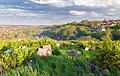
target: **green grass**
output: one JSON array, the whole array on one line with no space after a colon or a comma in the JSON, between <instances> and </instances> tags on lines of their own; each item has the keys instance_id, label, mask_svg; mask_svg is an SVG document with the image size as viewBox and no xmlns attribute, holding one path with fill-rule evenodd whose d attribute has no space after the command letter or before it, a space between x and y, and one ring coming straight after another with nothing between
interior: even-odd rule
<instances>
[{"instance_id":1,"label":"green grass","mask_svg":"<svg viewBox=\"0 0 120 76\"><path fill-rule=\"evenodd\" d=\"M34 56L35 65L33 67L29 66L24 66L24 65L20 67L14 68L16 69L11 69L0 75L3 76L12 76L10 75L15 76L87 76L85 75L91 76L95 76L95 74L91 72L90 68L86 65L85 66L84 62L79 62L81 63L81 67L76 67L74 64L73 60L70 59L65 57L59 56L54 56L44 57L40 57L36 56L35 58Z\"/></svg>"},{"instance_id":2,"label":"green grass","mask_svg":"<svg viewBox=\"0 0 120 76\"><path fill-rule=\"evenodd\" d=\"M101 73L94 73L91 71L89 66L85 63L87 61L85 60L94 61L96 60L92 60L93 56L97 54L97 51L84 51L84 50L80 53L78 58L74 60L68 57L67 58L67 53L69 50L70 49L63 48L59 50L61 51L63 55L59 56L52 56L42 57L36 56L38 55L33 56L32 60L35 62L35 65L31 66L22 65L22 66L11 69L8 70L1 74L0 76L119 76L120 74L120 70L114 71L110 71L110 74L106 75L104 75ZM75 66L74 62L76 62L80 64L80 67Z\"/></svg>"}]
</instances>

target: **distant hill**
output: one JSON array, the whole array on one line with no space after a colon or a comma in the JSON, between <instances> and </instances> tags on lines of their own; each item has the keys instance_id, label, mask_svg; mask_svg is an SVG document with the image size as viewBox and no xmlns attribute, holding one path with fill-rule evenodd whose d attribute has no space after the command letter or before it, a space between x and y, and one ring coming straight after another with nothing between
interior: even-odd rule
<instances>
[{"instance_id":1,"label":"distant hill","mask_svg":"<svg viewBox=\"0 0 120 76\"><path fill-rule=\"evenodd\" d=\"M46 27L44 26L36 26L22 25L0 25L0 38L10 40L8 39L12 39L21 38L19 39L26 38L33 38L33 35L36 34L40 33L42 30L42 28Z\"/></svg>"}]
</instances>

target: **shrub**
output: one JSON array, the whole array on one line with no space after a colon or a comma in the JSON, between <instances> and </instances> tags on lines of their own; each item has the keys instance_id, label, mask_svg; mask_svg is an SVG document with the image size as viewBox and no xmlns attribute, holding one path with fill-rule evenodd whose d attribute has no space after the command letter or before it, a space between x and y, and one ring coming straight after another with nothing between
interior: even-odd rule
<instances>
[{"instance_id":1,"label":"shrub","mask_svg":"<svg viewBox=\"0 0 120 76\"><path fill-rule=\"evenodd\" d=\"M97 55L97 59L99 62L101 67L107 68L110 69L120 69L120 47L119 49L120 45L120 42L118 41L112 41L110 37L110 33L109 32L106 34L107 35L103 37L102 42L101 44L100 42L101 49L100 47L99 54Z\"/></svg>"},{"instance_id":2,"label":"shrub","mask_svg":"<svg viewBox=\"0 0 120 76\"><path fill-rule=\"evenodd\" d=\"M61 47L67 47L71 46L71 42L69 41L61 41L60 43Z\"/></svg>"},{"instance_id":3,"label":"shrub","mask_svg":"<svg viewBox=\"0 0 120 76\"><path fill-rule=\"evenodd\" d=\"M25 60L30 58L35 51L34 49L27 47L26 48L16 49L11 50L11 52L6 51L2 54L1 55L2 62L1 65L6 69L13 68L17 66L20 66L23 62Z\"/></svg>"}]
</instances>

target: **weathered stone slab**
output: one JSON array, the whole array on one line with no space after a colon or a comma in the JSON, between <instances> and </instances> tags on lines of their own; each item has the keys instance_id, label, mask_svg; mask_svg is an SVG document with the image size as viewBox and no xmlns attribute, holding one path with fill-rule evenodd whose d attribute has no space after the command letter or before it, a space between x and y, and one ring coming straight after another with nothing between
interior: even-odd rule
<instances>
[{"instance_id":1,"label":"weathered stone slab","mask_svg":"<svg viewBox=\"0 0 120 76\"><path fill-rule=\"evenodd\" d=\"M51 51L51 45L46 45L42 47L44 48L42 49L48 49L48 51Z\"/></svg>"},{"instance_id":2,"label":"weathered stone slab","mask_svg":"<svg viewBox=\"0 0 120 76\"><path fill-rule=\"evenodd\" d=\"M51 47L51 45L46 45L44 46L42 47L44 48L39 48L37 54L37 55L42 56L47 56L52 54Z\"/></svg>"}]
</instances>

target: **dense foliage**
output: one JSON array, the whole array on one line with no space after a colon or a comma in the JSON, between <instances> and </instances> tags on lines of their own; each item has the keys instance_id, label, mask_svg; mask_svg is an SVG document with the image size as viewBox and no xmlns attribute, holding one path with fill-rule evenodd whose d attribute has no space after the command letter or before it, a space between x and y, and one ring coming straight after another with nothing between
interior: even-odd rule
<instances>
[{"instance_id":1,"label":"dense foliage","mask_svg":"<svg viewBox=\"0 0 120 76\"><path fill-rule=\"evenodd\" d=\"M4 69L15 68L13 67L20 66L22 63L23 65L23 63L26 59L30 59L33 54L36 53L37 49L43 46L44 45L48 45L49 43L52 47L53 54L56 54L57 51L59 54L58 49L58 48L56 44L57 44L56 41L46 37L42 37L41 39L37 40L24 40L20 41L16 40L4 41L5 42L1 43L0 48L1 46L0 51L0 61L1 59L0 64L0 66L4 67Z\"/></svg>"},{"instance_id":2,"label":"dense foliage","mask_svg":"<svg viewBox=\"0 0 120 76\"><path fill-rule=\"evenodd\" d=\"M120 24L117 24L113 26L102 25L98 25L101 23L96 21L95 23L93 20L93 24L88 24L91 22L84 20L86 21L77 22L73 22L61 25L55 25L47 28L49 29L44 31L38 36L47 36L53 39L60 40L75 40L79 39L83 40L82 39L87 37L87 40L93 39L92 38L101 40L102 37L105 36L105 32L101 30L104 29L103 27L105 27L106 32L107 31L109 27L111 30L112 37L114 40L118 40L120 39L119 35L120 37L119 33L120 35L120 29L119 31Z\"/></svg>"},{"instance_id":3,"label":"dense foliage","mask_svg":"<svg viewBox=\"0 0 120 76\"><path fill-rule=\"evenodd\" d=\"M108 31L105 37L103 37L102 42L103 43L98 44L102 47L101 48L98 53L97 58L97 59L99 62L101 67L112 69L120 69L120 47L119 49L120 45L120 41L112 41L110 37L110 33Z\"/></svg>"},{"instance_id":4,"label":"dense foliage","mask_svg":"<svg viewBox=\"0 0 120 76\"><path fill-rule=\"evenodd\" d=\"M120 40L119 42L120 36L119 38L120 31L119 24L111 27L107 26L105 31L97 31L98 27L102 27L99 25L100 21L92 21L91 24L88 20L84 20L80 22L75 22L69 23L62 25L49 26L44 28L42 33L38 35L41 38L34 40L30 37L37 36L39 29L30 27L29 26L30 30L25 26L19 26L19 29L22 29L22 33L21 31L16 37L16 34L19 30L17 32L11 33L9 38L8 34L2 34L6 32L0 32L0 35L3 35L0 40L0 76L32 76L30 75L37 76L87 76L119 76L120 74ZM37 55L37 53L38 49L43 47L45 45L51 45L52 49L52 55L48 56L43 56L41 57ZM74 55L70 55L71 51L75 54ZM16 28L16 26L13 27Z\"/></svg>"}]
</instances>

